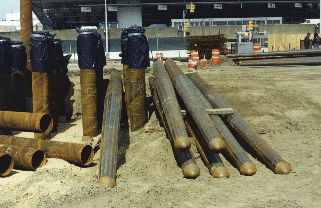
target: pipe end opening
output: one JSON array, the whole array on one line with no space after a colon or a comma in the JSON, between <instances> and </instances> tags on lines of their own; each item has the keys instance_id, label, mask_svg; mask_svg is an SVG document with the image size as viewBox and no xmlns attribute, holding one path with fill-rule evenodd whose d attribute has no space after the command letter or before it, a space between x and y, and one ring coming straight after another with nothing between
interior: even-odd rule
<instances>
[{"instance_id":1,"label":"pipe end opening","mask_svg":"<svg viewBox=\"0 0 321 208\"><path fill-rule=\"evenodd\" d=\"M1 156L0 157L0 176L6 176L10 174L13 168L14 164L14 162L11 156L6 154L5 154Z\"/></svg>"},{"instance_id":2,"label":"pipe end opening","mask_svg":"<svg viewBox=\"0 0 321 208\"><path fill-rule=\"evenodd\" d=\"M42 117L40 121L40 129L42 133L48 133L52 130L53 126L53 120L51 116L52 115L46 114L43 116Z\"/></svg>"},{"instance_id":3,"label":"pipe end opening","mask_svg":"<svg viewBox=\"0 0 321 208\"><path fill-rule=\"evenodd\" d=\"M46 158L44 152L40 150L38 150L33 154L32 159L32 168L35 170L40 167L44 165L45 163Z\"/></svg>"},{"instance_id":4,"label":"pipe end opening","mask_svg":"<svg viewBox=\"0 0 321 208\"><path fill-rule=\"evenodd\" d=\"M86 145L83 149L81 153L81 160L83 164L84 165L86 166L91 164L93 161L94 156L94 152L93 148L89 145Z\"/></svg>"}]
</instances>

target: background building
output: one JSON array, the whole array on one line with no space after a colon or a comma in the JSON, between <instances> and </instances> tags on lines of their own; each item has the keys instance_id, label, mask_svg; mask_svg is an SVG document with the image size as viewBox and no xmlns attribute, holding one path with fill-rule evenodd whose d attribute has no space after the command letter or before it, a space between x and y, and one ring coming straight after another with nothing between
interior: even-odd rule
<instances>
[{"instance_id":1,"label":"background building","mask_svg":"<svg viewBox=\"0 0 321 208\"><path fill-rule=\"evenodd\" d=\"M194 0L193 2L196 6L194 14L187 12L185 19L226 18L259 17L283 17L283 23L299 23L309 18L319 18L320 14L319 4L319 0L282 1L249 0L243 1ZM181 0L107 0L108 15L108 27L113 28L126 28L132 25L147 27L153 24L164 24L171 26L172 19L182 19L184 10L186 9L186 4L192 3ZM96 26L99 28L104 28L105 22L105 0L32 0L33 4L33 10L45 29L70 29L82 26Z\"/></svg>"}]
</instances>

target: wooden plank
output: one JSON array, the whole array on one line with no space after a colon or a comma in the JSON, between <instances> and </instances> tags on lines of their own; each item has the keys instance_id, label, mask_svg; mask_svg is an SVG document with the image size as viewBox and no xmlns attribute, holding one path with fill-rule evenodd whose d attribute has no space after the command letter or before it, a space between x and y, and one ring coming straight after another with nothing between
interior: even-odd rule
<instances>
[{"instance_id":1,"label":"wooden plank","mask_svg":"<svg viewBox=\"0 0 321 208\"><path fill-rule=\"evenodd\" d=\"M221 108L217 109L206 109L206 111L208 114L209 115L218 115L233 114L234 112L235 111L231 108ZM186 114L186 111L185 110L181 110L182 117L183 116L187 115Z\"/></svg>"}]
</instances>

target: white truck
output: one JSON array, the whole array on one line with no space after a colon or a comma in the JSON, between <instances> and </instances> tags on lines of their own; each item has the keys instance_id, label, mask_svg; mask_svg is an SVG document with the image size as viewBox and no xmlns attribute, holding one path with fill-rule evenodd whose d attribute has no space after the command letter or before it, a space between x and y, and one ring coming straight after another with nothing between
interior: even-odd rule
<instances>
[{"instance_id":1,"label":"white truck","mask_svg":"<svg viewBox=\"0 0 321 208\"><path fill-rule=\"evenodd\" d=\"M320 25L320 19L305 19L305 22L301 23L302 24L315 24L316 27L319 27Z\"/></svg>"}]
</instances>

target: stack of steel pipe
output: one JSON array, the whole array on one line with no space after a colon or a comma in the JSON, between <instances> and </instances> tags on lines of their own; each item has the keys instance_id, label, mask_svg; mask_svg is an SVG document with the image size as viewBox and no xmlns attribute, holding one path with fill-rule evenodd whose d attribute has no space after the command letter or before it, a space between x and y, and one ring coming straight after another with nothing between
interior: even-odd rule
<instances>
[{"instance_id":1,"label":"stack of steel pipe","mask_svg":"<svg viewBox=\"0 0 321 208\"><path fill-rule=\"evenodd\" d=\"M49 77L53 73L52 60L52 51L54 47L53 37L47 32L35 32L31 34L30 42L31 46L30 48L30 52L32 67L32 81L33 103L33 112L38 113L51 114L50 110L50 106ZM43 140L51 138L50 133L35 133L34 137L37 139L41 139Z\"/></svg>"},{"instance_id":2,"label":"stack of steel pipe","mask_svg":"<svg viewBox=\"0 0 321 208\"><path fill-rule=\"evenodd\" d=\"M289 174L292 170L291 165L283 160L280 155L260 137L260 135L251 129L241 116L236 112L233 114L228 114L221 117L228 126L230 128L234 129L240 137L244 139L259 158L263 160L266 164L274 173L279 174ZM189 78L202 93L206 98L209 102L213 108L230 108L231 106L209 85L202 79L198 75L194 74L187 74Z\"/></svg>"},{"instance_id":3,"label":"stack of steel pipe","mask_svg":"<svg viewBox=\"0 0 321 208\"><path fill-rule=\"evenodd\" d=\"M256 166L251 162L246 153L242 148L228 129L218 115L209 115L209 116L220 135L224 140L226 145L225 152L231 159L242 175L252 175L256 173ZM188 124L190 133L194 135L197 141L196 144L199 143L199 145L197 145L206 156L207 151L204 142L204 138L199 128L196 128L196 123L194 118L193 120L191 114L187 114L189 115L185 117ZM186 76L187 75L181 75L181 79L186 81L188 88L192 93L189 94L195 93L194 96L198 98L198 104L201 108L206 109L213 109L210 104L202 94ZM181 70L177 66L171 59L165 62L166 69L178 72ZM225 177L229 175L225 173L228 171L221 168L222 174L216 174L220 171L214 171L213 167L217 167L210 164L209 168L211 172L214 177ZM207 158L214 157L219 158L219 155L208 155ZM187 97L189 95L183 95Z\"/></svg>"},{"instance_id":4,"label":"stack of steel pipe","mask_svg":"<svg viewBox=\"0 0 321 208\"><path fill-rule=\"evenodd\" d=\"M218 132L211 119L207 113L204 107L203 103L201 103L199 97L193 89L193 85L174 62L173 60L169 59L165 62L165 67L170 77L175 88L179 95L182 99L189 113L192 117L204 138L206 144L211 151L217 153L222 152L226 146L224 141L221 137L219 132Z\"/></svg>"},{"instance_id":5,"label":"stack of steel pipe","mask_svg":"<svg viewBox=\"0 0 321 208\"><path fill-rule=\"evenodd\" d=\"M28 138L24 138L4 135L0 135L0 144L6 145L10 145L27 148L31 148L40 150L44 152L48 158L57 158L65 160L71 163L76 164L82 166L87 166L91 164L93 160L94 154L93 148L89 145L74 143L63 142L43 140Z\"/></svg>"},{"instance_id":6,"label":"stack of steel pipe","mask_svg":"<svg viewBox=\"0 0 321 208\"><path fill-rule=\"evenodd\" d=\"M11 98L12 90L11 63L12 57L10 43L10 39L8 38L0 37L0 110L6 111L10 111L11 109ZM0 129L0 133L3 134L11 134L11 131L4 129Z\"/></svg>"},{"instance_id":7,"label":"stack of steel pipe","mask_svg":"<svg viewBox=\"0 0 321 208\"><path fill-rule=\"evenodd\" d=\"M182 171L185 178L195 178L199 176L200 170L198 166L195 162L192 153L189 149L191 144L188 137L183 120L181 116L180 110L175 94L174 89L166 72L161 61L156 61L153 66L154 70L155 78L150 77L149 82L155 106L159 114L168 136L170 139L173 146L174 152L178 161L181 166Z\"/></svg>"},{"instance_id":8,"label":"stack of steel pipe","mask_svg":"<svg viewBox=\"0 0 321 208\"><path fill-rule=\"evenodd\" d=\"M242 54L230 54L225 57L234 58L234 62L241 66L253 66L276 65L321 65L321 51L316 49L308 50L300 50L280 51L266 52ZM264 57L259 60L253 57L258 56Z\"/></svg>"},{"instance_id":9,"label":"stack of steel pipe","mask_svg":"<svg viewBox=\"0 0 321 208\"><path fill-rule=\"evenodd\" d=\"M14 162L11 156L7 154L3 153L0 153L0 177L2 177L6 176L10 174L13 168L14 164Z\"/></svg>"},{"instance_id":10,"label":"stack of steel pipe","mask_svg":"<svg viewBox=\"0 0 321 208\"><path fill-rule=\"evenodd\" d=\"M97 50L98 40L96 36L95 31L91 30L82 30L78 29L77 42L78 63L80 70L81 97L82 114L83 136L89 136L94 137L99 134L99 127L97 113L97 77L96 70L95 66L97 65Z\"/></svg>"},{"instance_id":11,"label":"stack of steel pipe","mask_svg":"<svg viewBox=\"0 0 321 208\"><path fill-rule=\"evenodd\" d=\"M11 41L10 44L11 46L12 62L11 66L12 70L12 110L20 112L24 112L27 110L26 107L26 96L25 91L26 85L25 80L27 68L27 56L26 49L25 45L21 42L17 41Z\"/></svg>"},{"instance_id":12,"label":"stack of steel pipe","mask_svg":"<svg viewBox=\"0 0 321 208\"><path fill-rule=\"evenodd\" d=\"M147 122L147 118L146 103L145 104L146 97L145 74L145 70L149 65L149 51L148 42L146 36L144 35L145 29L141 27L130 27L126 29L126 32L123 31L121 37L127 40L122 40L122 53L124 68L124 81L127 113L130 120L130 125L131 131L135 131L142 128ZM126 64L128 64L128 68L126 71ZM125 48L123 44L127 44Z\"/></svg>"},{"instance_id":13,"label":"stack of steel pipe","mask_svg":"<svg viewBox=\"0 0 321 208\"><path fill-rule=\"evenodd\" d=\"M12 145L4 144L0 144L0 155L2 154L6 154L10 155L13 159L14 163L14 168L17 168L29 170L35 170L40 167L41 167L46 164L46 156L42 150L35 148L30 148ZM5 135L1 135L2 138ZM11 137L13 136L8 136Z\"/></svg>"},{"instance_id":14,"label":"stack of steel pipe","mask_svg":"<svg viewBox=\"0 0 321 208\"><path fill-rule=\"evenodd\" d=\"M106 94L105 101L102 133L100 149L101 149L100 157L99 174L99 178L98 183L106 185L110 187L116 187L116 175L117 161L118 147L118 143L120 132L120 125L122 105L122 84L121 75L118 71L111 74Z\"/></svg>"}]
</instances>

